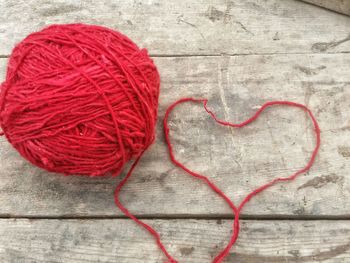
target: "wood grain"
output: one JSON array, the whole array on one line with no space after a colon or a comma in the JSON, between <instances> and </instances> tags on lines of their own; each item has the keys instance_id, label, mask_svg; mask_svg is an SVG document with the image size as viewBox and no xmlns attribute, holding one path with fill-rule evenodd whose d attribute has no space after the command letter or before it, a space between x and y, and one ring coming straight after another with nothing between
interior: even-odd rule
<instances>
[{"instance_id":1,"label":"wood grain","mask_svg":"<svg viewBox=\"0 0 350 263\"><path fill-rule=\"evenodd\" d=\"M120 1L115 0L89 1L64 0L58 1L34 0L2 0L0 6L1 13L0 18L0 56L9 55L14 45L30 33L52 23L64 23L83 22L104 25L121 31L129 36L142 47L146 47L153 55L164 56L195 55L293 53L350 52L349 34L350 18L297 1L263 0L239 0L233 1L221 0L209 1L203 0L185 1L163 1L159 0L145 1L134 0Z\"/></svg>"},{"instance_id":2,"label":"wood grain","mask_svg":"<svg viewBox=\"0 0 350 263\"><path fill-rule=\"evenodd\" d=\"M48 220L2 219L0 223L0 259L2 263L17 262L68 262L72 263L83 262L116 262L121 263L164 262L164 258L160 253L151 237L129 220ZM264 263L279 263L283 262L306 263L310 262L341 263L350 262L350 221L257 221L243 220L240 238L225 262ZM181 262L201 263L210 261L226 243L228 239L231 222L226 220L146 220L161 233L161 237L170 253Z\"/></svg>"},{"instance_id":3,"label":"wood grain","mask_svg":"<svg viewBox=\"0 0 350 263\"><path fill-rule=\"evenodd\" d=\"M349 176L350 140L350 103L349 74L350 54L279 55L155 58L161 74L162 81L157 141L145 155L130 181L121 194L123 203L138 215L174 217L192 216L215 217L230 216L230 210L205 186L174 167L169 161L160 123L166 107L177 98L188 96L209 98L209 107L222 118L233 121L240 121L250 116L264 102L269 100L286 99L306 104L313 110L322 130L322 145L314 167L309 173L302 176L295 182L275 186L251 201L244 211L244 215L256 217L313 217L350 216L350 185ZM255 123L243 130L232 130L216 126L199 106L190 104L180 107L171 117L170 124L176 155L189 167L208 176L236 202L240 201L249 191L267 181L279 176L287 176L304 164L309 156L314 142L309 122L302 112L291 109L278 108L268 111ZM102 178L66 177L45 172L33 166L19 156L2 137L0 149L0 204L0 216L56 216L60 217L91 216L113 216L120 215L113 202L112 192L120 178ZM5 59L1 59L1 65L5 66Z\"/></svg>"},{"instance_id":4,"label":"wood grain","mask_svg":"<svg viewBox=\"0 0 350 263\"><path fill-rule=\"evenodd\" d=\"M302 0L302 1L317 5L334 11L348 15L350 15L350 1L348 0L331 0L333 1L325 0Z\"/></svg>"},{"instance_id":5,"label":"wood grain","mask_svg":"<svg viewBox=\"0 0 350 263\"><path fill-rule=\"evenodd\" d=\"M286 99L306 104L313 110L322 130L322 145L314 167L295 182L275 186L251 201L243 212L243 217L273 220L242 220L242 230L238 241L227 261L250 263L310 262L345 263L350 261L350 225L348 220L300 220L305 219L350 219L350 78L349 74L350 54L350 18L300 1L259 0L169 1L112 0L90 1L2 0L0 6L0 73L3 79L7 57L16 43L28 34L49 24L81 22L105 25L125 33L141 46L147 48L153 56L160 71L162 81L156 142L143 158L130 181L121 194L123 203L134 213L142 217L159 231L169 252L182 262L209 262L228 240L231 222L223 219L231 217L230 210L206 187L170 164L162 132L161 121L166 107L176 99L188 96L209 98L209 107L221 118L237 122L249 117L263 103L269 100ZM0 262L118 262L122 263L163 262L163 258L153 239L130 220L119 218L123 216L113 203L113 190L124 174L116 178L67 177L46 172L27 163L2 136L0 143ZM286 176L300 168L307 160L314 142L309 122L304 113L280 107L266 112L257 122L243 130L228 129L216 126L198 105L182 105L171 117L170 124L176 156L189 167L208 176L237 203L253 188L278 176ZM344 13L349 13L348 1L305 0ZM293 220L274 220L278 218L297 219Z\"/></svg>"}]
</instances>

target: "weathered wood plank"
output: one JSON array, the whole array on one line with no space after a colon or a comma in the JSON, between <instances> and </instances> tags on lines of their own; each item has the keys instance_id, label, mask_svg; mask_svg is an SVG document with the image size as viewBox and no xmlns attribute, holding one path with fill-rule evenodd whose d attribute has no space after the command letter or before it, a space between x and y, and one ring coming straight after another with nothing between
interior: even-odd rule
<instances>
[{"instance_id":1,"label":"weathered wood plank","mask_svg":"<svg viewBox=\"0 0 350 263\"><path fill-rule=\"evenodd\" d=\"M348 0L331 0L333 1L325 0L302 0L302 1L317 5L334 11L348 15L350 15L350 1Z\"/></svg>"},{"instance_id":2,"label":"weathered wood plank","mask_svg":"<svg viewBox=\"0 0 350 263\"><path fill-rule=\"evenodd\" d=\"M2 263L15 262L114 262L123 263L130 262L134 263L143 262L164 262L164 258L160 253L151 237L132 222L124 219L114 220L28 220L22 219L18 220L2 219L0 223L0 259ZM350 261L350 221L251 221L242 221L241 234L236 245L225 262L266 263L292 262L296 263L319 262L331 262L344 263ZM171 254L181 262L209 262L228 241L231 222L225 220L221 221L193 220L146 220L160 232L165 245Z\"/></svg>"},{"instance_id":3,"label":"weathered wood plank","mask_svg":"<svg viewBox=\"0 0 350 263\"><path fill-rule=\"evenodd\" d=\"M220 117L235 121L246 119L265 101L275 99L286 99L304 103L314 111L322 130L322 145L319 156L310 174L302 176L295 182L276 186L251 201L244 211L244 215L257 216L350 216L350 210L350 140L350 78L349 74L350 54L316 54L312 55L283 55L261 56L155 58L161 74L162 82L159 115L163 116L166 107L175 99L186 96L207 97L210 101L210 106ZM253 188L277 176L285 176L301 167L309 156L313 141L309 123L302 112L280 108L266 112L256 123L242 131L230 130L216 126L198 105L188 105L179 108L171 119L171 126L176 155L190 167L209 176L235 201L240 200ZM100 178L68 177L44 172L23 160L2 137L0 149L0 215L25 216L97 216L120 215L113 202L112 193L119 178ZM157 142L145 155L122 194L122 201L132 211L141 215L184 216L188 215L219 216L229 215L230 210L209 189L176 168L169 161L159 121ZM5 59L0 63L4 67Z\"/></svg>"},{"instance_id":4,"label":"weathered wood plank","mask_svg":"<svg viewBox=\"0 0 350 263\"><path fill-rule=\"evenodd\" d=\"M3 0L0 4L1 13L0 18L0 55L8 55L16 42L20 41L24 36L49 24L58 23L84 22L105 25L119 30L127 34L141 46L148 48L152 54L161 55L218 54L299 53L322 52L350 52L349 34L350 19L341 15L317 8L299 1L261 0L242 0L232 1L222 0L208 1L204 0L186 1L163 1L159 0L145 1L134 0L120 1L113 0L93 1L84 1L66 0L62 1L22 0L15 1Z\"/></svg>"}]
</instances>

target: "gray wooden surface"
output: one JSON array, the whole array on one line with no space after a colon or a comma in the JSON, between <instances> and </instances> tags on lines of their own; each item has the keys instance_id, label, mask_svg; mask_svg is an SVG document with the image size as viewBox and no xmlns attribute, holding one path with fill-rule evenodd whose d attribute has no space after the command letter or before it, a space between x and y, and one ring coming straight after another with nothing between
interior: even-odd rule
<instances>
[{"instance_id":1,"label":"gray wooden surface","mask_svg":"<svg viewBox=\"0 0 350 263\"><path fill-rule=\"evenodd\" d=\"M219 117L238 122L248 117L266 100L287 99L306 104L314 111L322 130L322 144L319 155L312 170L294 182L275 186L251 201L243 211L244 220L241 235L227 262L350 262L350 253L350 163L350 66L350 18L299 1L285 0L191 1L50 1L11 1L1 0L0 6L0 72L3 77L7 59L14 44L29 33L51 23L85 22L101 24L123 31L141 46L149 49L159 69L162 81L159 111L160 121L167 106L177 98L188 96L208 98L210 107ZM0 138L0 262L163 262L163 258L148 235L123 216L114 205L112 195L114 187L121 178L101 178L67 177L42 171L21 158L5 139ZM287 176L305 163L314 144L309 121L301 111L281 108L267 111L257 122L243 130L238 131L216 126L198 105L185 105L177 109L170 122L176 154L187 166L212 178L234 201L239 202L253 188L277 176ZM160 232L170 252L182 262L208 262L228 240L230 211L209 189L176 168L169 161L159 120L156 142L145 155L130 181L121 194L123 203L132 211L156 227Z\"/></svg>"},{"instance_id":2,"label":"gray wooden surface","mask_svg":"<svg viewBox=\"0 0 350 263\"><path fill-rule=\"evenodd\" d=\"M141 46L148 48L151 54L161 56L231 54L273 54L277 53L348 52L350 48L350 42L344 40L349 37L350 18L310 5L292 0L237 0L233 1L223 0L195 0L187 1L183 0L173 1L150 0L146 1L136 0L118 1L114 0L88 1L64 0L57 1L35 0L0 0L0 7L1 12L0 21L0 55L8 55L14 44L31 32L53 23L84 22L105 25L119 30L125 33Z\"/></svg>"},{"instance_id":3,"label":"gray wooden surface","mask_svg":"<svg viewBox=\"0 0 350 263\"><path fill-rule=\"evenodd\" d=\"M152 262L162 262L162 256L152 239L145 238L146 233L130 221L123 219L103 219L70 220L44 219L39 220L17 219L2 219L0 223L0 262L7 262L10 257L13 262L129 262L137 263ZM234 250L229 254L227 262L258 263L269 263L296 262L300 263L319 262L332 263L330 262L347 263L350 259L350 224L346 221L266 221L242 220L242 232L240 240ZM181 262L208 262L220 249L229 236L231 222L227 220L145 220L162 233L162 237L170 252Z\"/></svg>"}]
</instances>

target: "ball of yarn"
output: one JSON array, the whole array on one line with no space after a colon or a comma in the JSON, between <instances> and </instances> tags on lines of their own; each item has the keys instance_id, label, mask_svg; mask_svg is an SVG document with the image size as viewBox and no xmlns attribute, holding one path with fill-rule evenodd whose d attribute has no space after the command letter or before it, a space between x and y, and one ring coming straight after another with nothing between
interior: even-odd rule
<instances>
[{"instance_id":1,"label":"ball of yarn","mask_svg":"<svg viewBox=\"0 0 350 263\"><path fill-rule=\"evenodd\" d=\"M21 155L34 164L49 171L67 174L76 174L98 176L111 173L117 175L127 161L140 155L154 141L160 81L156 67L145 49L141 49L123 34L101 26L78 24L67 24L65 25L53 25L29 35L14 48L9 60L6 79L1 85L0 114L1 127L8 140L18 151Z\"/></svg>"}]
</instances>

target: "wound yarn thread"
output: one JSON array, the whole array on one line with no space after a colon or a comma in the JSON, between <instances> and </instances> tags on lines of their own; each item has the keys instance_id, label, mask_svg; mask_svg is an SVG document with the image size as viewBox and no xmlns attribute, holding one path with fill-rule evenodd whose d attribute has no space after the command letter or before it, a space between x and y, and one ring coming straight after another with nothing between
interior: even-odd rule
<instances>
[{"instance_id":1,"label":"wound yarn thread","mask_svg":"<svg viewBox=\"0 0 350 263\"><path fill-rule=\"evenodd\" d=\"M0 102L0 120L3 133L20 154L35 165L52 172L96 176L111 173L117 176L126 162L142 153L154 140L160 82L157 70L145 49L140 49L128 38L123 34L101 26L78 24L68 24L66 25L53 25L29 35L15 47L9 60L6 81L2 84Z\"/></svg>"},{"instance_id":2,"label":"wound yarn thread","mask_svg":"<svg viewBox=\"0 0 350 263\"><path fill-rule=\"evenodd\" d=\"M155 239L157 244L166 257L168 262L177 262L169 253L161 241L161 237L153 228L136 217L123 206L119 199L120 192L128 180L143 154L154 141L159 92L159 74L153 62L149 57L145 49L140 49L128 38L123 34L101 26L78 24L51 25L41 31L32 33L15 47L9 60L6 81L1 85L0 104L0 122L3 132L9 141L25 159L44 169L68 175L79 175L102 176L108 174L118 175L125 164L131 159L135 159L128 172L115 189L114 196L115 203L123 213L148 231ZM302 104L286 101L273 101L265 103L252 117L241 123L236 124L218 119L214 113L208 109L206 99L184 98L175 102L167 109L163 123L166 141L171 161L190 175L204 182L228 204L234 217L231 237L228 243L214 259L213 263L218 263L223 261L238 238L240 225L239 216L244 206L252 197L279 182L294 180L299 175L309 170L314 162L320 146L320 130L316 120L311 111ZM277 178L254 190L237 206L208 178L189 169L176 159L171 142L168 121L170 114L177 105L187 102L201 103L206 111L218 124L235 128L242 128L255 120L267 108L274 106L284 106L300 108L307 113L313 123L316 140L315 147L306 166L290 176Z\"/></svg>"}]
</instances>

